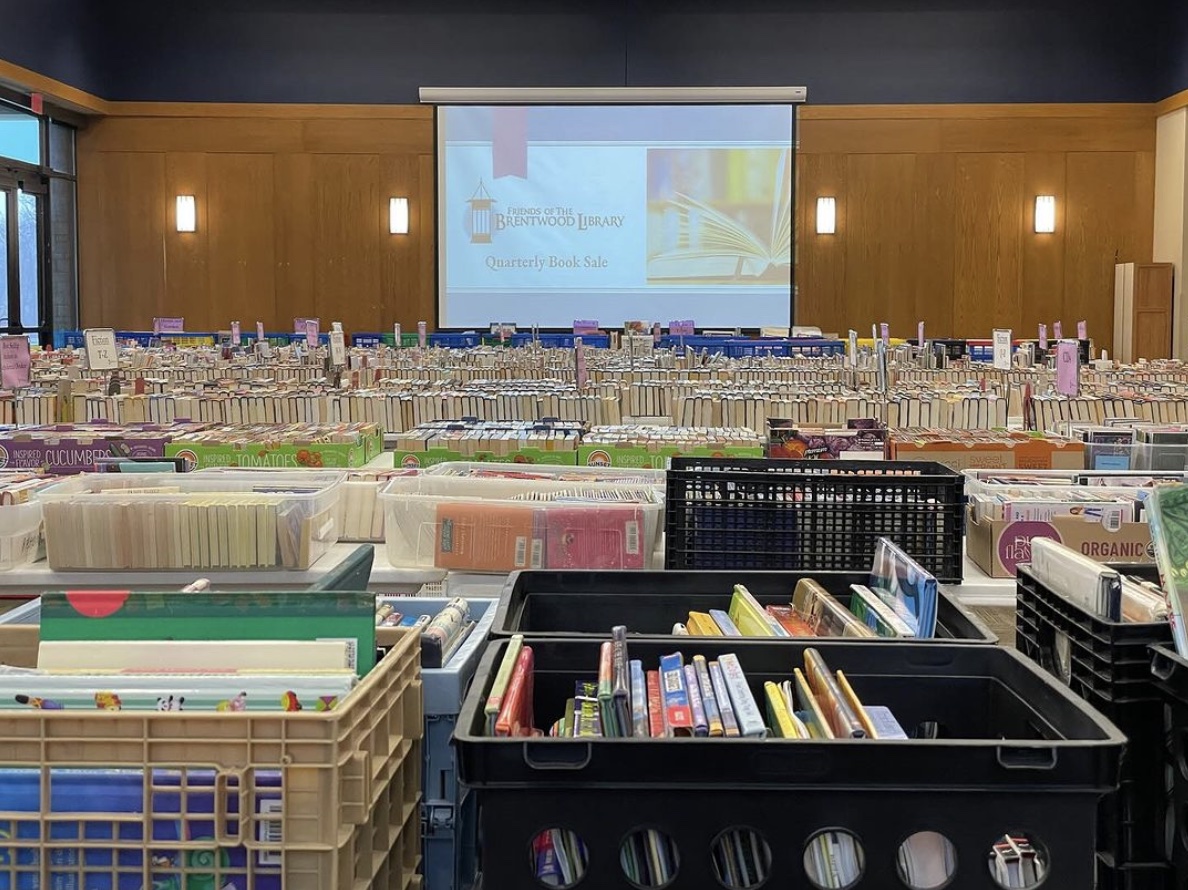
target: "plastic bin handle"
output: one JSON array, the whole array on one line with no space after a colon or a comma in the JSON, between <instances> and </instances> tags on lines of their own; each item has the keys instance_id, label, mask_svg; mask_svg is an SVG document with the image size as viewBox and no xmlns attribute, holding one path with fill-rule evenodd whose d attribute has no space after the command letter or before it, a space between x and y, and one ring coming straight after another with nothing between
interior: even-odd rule
<instances>
[{"instance_id":1,"label":"plastic bin handle","mask_svg":"<svg viewBox=\"0 0 1188 890\"><path fill-rule=\"evenodd\" d=\"M997 757L999 765L1006 769L1050 770L1055 768L1057 761L1057 753L1055 748L1049 747L1014 747L1000 746L997 750Z\"/></svg>"},{"instance_id":2,"label":"plastic bin handle","mask_svg":"<svg viewBox=\"0 0 1188 890\"><path fill-rule=\"evenodd\" d=\"M591 743L579 744L540 744L524 743L523 755L526 765L533 769L542 770L580 770L588 766L592 758L592 747Z\"/></svg>"},{"instance_id":3,"label":"plastic bin handle","mask_svg":"<svg viewBox=\"0 0 1188 890\"><path fill-rule=\"evenodd\" d=\"M228 830L228 793L230 786L230 778L234 774L220 770L215 773L213 784L214 793L213 812L213 826L214 840L221 846L238 845L242 836L242 810L241 817L235 818L240 830L233 834ZM239 786L242 790L242 777L235 773L239 780Z\"/></svg>"},{"instance_id":4,"label":"plastic bin handle","mask_svg":"<svg viewBox=\"0 0 1188 890\"><path fill-rule=\"evenodd\" d=\"M1167 681L1175 669L1175 662L1157 649L1151 648L1152 653L1151 672L1153 676L1160 680Z\"/></svg>"}]
</instances>

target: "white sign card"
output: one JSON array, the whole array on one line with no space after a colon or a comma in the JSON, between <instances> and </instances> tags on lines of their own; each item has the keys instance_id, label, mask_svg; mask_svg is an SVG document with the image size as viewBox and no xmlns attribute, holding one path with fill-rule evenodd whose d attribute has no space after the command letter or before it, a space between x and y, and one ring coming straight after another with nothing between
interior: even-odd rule
<instances>
[{"instance_id":1,"label":"white sign card","mask_svg":"<svg viewBox=\"0 0 1188 890\"><path fill-rule=\"evenodd\" d=\"M114 330L110 328L91 328L84 332L85 351L87 356L88 367L92 370L101 371L118 370L119 364L119 354Z\"/></svg>"}]
</instances>

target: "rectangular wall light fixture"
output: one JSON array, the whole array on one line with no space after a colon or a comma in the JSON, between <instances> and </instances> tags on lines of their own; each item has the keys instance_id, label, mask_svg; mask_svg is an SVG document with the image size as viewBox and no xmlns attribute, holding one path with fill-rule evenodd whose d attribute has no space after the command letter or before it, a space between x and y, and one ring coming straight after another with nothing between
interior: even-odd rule
<instances>
[{"instance_id":1,"label":"rectangular wall light fixture","mask_svg":"<svg viewBox=\"0 0 1188 890\"><path fill-rule=\"evenodd\" d=\"M397 234L404 235L409 233L409 199L405 197L392 197L390 201L389 214L389 228L390 234Z\"/></svg>"},{"instance_id":2,"label":"rectangular wall light fixture","mask_svg":"<svg viewBox=\"0 0 1188 890\"><path fill-rule=\"evenodd\" d=\"M834 197L819 197L817 201L816 222L816 232L820 235L832 235L836 233L836 202Z\"/></svg>"},{"instance_id":3,"label":"rectangular wall light fixture","mask_svg":"<svg viewBox=\"0 0 1188 890\"><path fill-rule=\"evenodd\" d=\"M179 233L192 233L196 231L196 198L192 195L179 195L176 199L176 228Z\"/></svg>"},{"instance_id":4,"label":"rectangular wall light fixture","mask_svg":"<svg viewBox=\"0 0 1188 890\"><path fill-rule=\"evenodd\" d=\"M1056 220L1056 197L1049 195L1038 195L1035 199L1034 231L1037 233L1046 234L1054 233Z\"/></svg>"}]
</instances>

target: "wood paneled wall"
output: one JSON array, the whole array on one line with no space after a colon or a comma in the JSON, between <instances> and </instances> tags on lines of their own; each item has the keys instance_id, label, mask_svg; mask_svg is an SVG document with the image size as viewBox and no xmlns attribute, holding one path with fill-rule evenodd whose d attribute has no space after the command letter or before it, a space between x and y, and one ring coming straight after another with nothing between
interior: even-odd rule
<instances>
[{"instance_id":1,"label":"wood paneled wall","mask_svg":"<svg viewBox=\"0 0 1188 890\"><path fill-rule=\"evenodd\" d=\"M417 106L142 106L125 115L102 118L80 133L78 147L81 305L84 324L145 329L155 316L184 316L191 330L224 329L235 319L250 329L258 319L270 330L288 330L295 316L320 316L324 328L337 319L348 331L389 330L395 320L408 329L435 316L435 172L432 110ZM199 225L193 235L175 232L175 195L196 195ZM406 195L410 201L410 234L389 235L388 198Z\"/></svg>"},{"instance_id":2,"label":"wood paneled wall","mask_svg":"<svg viewBox=\"0 0 1188 890\"><path fill-rule=\"evenodd\" d=\"M871 322L889 321L893 335L912 338L921 319L932 336L989 337L994 327L1013 328L1019 336L1035 336L1037 323L1061 320L1068 335L1081 318L1100 346L1112 343L1114 263L1151 261L1153 235L1155 120L1152 105L1022 106L804 107L799 124L797 321L831 331L869 331ZM1048 193L1057 197L1057 232L1046 236L1033 233L1034 197ZM815 234L816 197L837 198L837 235Z\"/></svg>"},{"instance_id":3,"label":"wood paneled wall","mask_svg":"<svg viewBox=\"0 0 1188 890\"><path fill-rule=\"evenodd\" d=\"M807 106L801 110L798 182L798 321L836 332L889 320L895 335L912 336L920 319L932 335L988 337L996 326L1032 336L1038 322L1088 320L1090 333L1102 346L1111 344L1114 262L1152 260L1155 122L1153 105L1015 106ZM348 330L381 330L435 318L434 138L431 110L416 106L192 106L125 103L79 135L81 311L85 323L144 329L155 315L184 315L191 329L223 328L233 319L284 330L295 315L342 321ZM1035 194L1057 196L1057 233L1034 235L1032 217ZM198 232L185 236L174 231L174 196L198 196ZM412 228L407 237L387 234L387 198L409 196ZM815 235L816 196L837 197L837 235Z\"/></svg>"}]
</instances>

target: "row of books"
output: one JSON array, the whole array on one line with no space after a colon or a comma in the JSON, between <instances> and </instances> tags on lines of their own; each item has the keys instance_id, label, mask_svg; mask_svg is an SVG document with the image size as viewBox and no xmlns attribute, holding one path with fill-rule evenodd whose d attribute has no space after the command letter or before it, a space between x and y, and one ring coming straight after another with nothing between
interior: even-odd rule
<instances>
[{"instance_id":1,"label":"row of books","mask_svg":"<svg viewBox=\"0 0 1188 890\"><path fill-rule=\"evenodd\" d=\"M907 638L921 638L916 602L898 596L890 591L865 585L851 585L847 604L843 603L813 579L805 578L798 582L789 604L761 606L744 585L736 585L727 610L689 611L686 622L674 624L673 634L696 636Z\"/></svg>"},{"instance_id":2,"label":"row of books","mask_svg":"<svg viewBox=\"0 0 1188 890\"><path fill-rule=\"evenodd\" d=\"M302 593L259 592L48 591L42 596L40 638L35 669L0 666L0 709L242 712L246 711L325 711L337 708L376 663L375 597L367 592L325 592L314 598Z\"/></svg>"},{"instance_id":3,"label":"row of books","mask_svg":"<svg viewBox=\"0 0 1188 890\"><path fill-rule=\"evenodd\" d=\"M436 392L345 391L341 393L258 390L250 394L212 392L190 395L169 393L153 395L109 395L97 393L76 394L71 401L73 419L90 421L170 423L178 418L211 423L284 423L371 422L380 425L385 432L402 432L424 422L464 417L495 420L533 420L554 417L594 424L618 422L622 415L618 398L573 390L559 393L524 392L521 385L520 392L459 394L456 387ZM16 423L52 422L55 418L51 410L46 421L40 420L47 412L24 410Z\"/></svg>"},{"instance_id":4,"label":"row of books","mask_svg":"<svg viewBox=\"0 0 1188 890\"><path fill-rule=\"evenodd\" d=\"M1060 542L1046 538L1032 538L1031 543L1030 570L1037 580L1053 591L1093 613L1114 622L1154 623L1171 620L1174 628L1181 620L1176 614L1183 615L1183 607L1174 596L1169 596L1159 586L1140 578L1129 576L1090 558Z\"/></svg>"},{"instance_id":5,"label":"row of books","mask_svg":"<svg viewBox=\"0 0 1188 890\"><path fill-rule=\"evenodd\" d=\"M421 636L421 667L434 669L444 667L473 631L477 622L472 616L469 602L463 598L456 597L451 599L435 614L415 614L403 612L404 604L399 597L380 597L376 598L375 624L377 628L405 628L419 632Z\"/></svg>"},{"instance_id":6,"label":"row of books","mask_svg":"<svg viewBox=\"0 0 1188 890\"><path fill-rule=\"evenodd\" d=\"M549 737L653 738L854 739L907 739L907 735L888 708L864 704L842 671L832 672L818 649L804 649L803 667L794 667L790 680L763 682L761 708L736 655L726 652L713 662L697 654L687 663L680 651L664 656L653 669L629 657L626 626L616 626L601 647L595 680L576 682L574 696L566 701L564 713L549 724ZM498 738L546 735L536 727L533 705L533 649L517 634L508 645L485 706L487 733Z\"/></svg>"}]
</instances>

